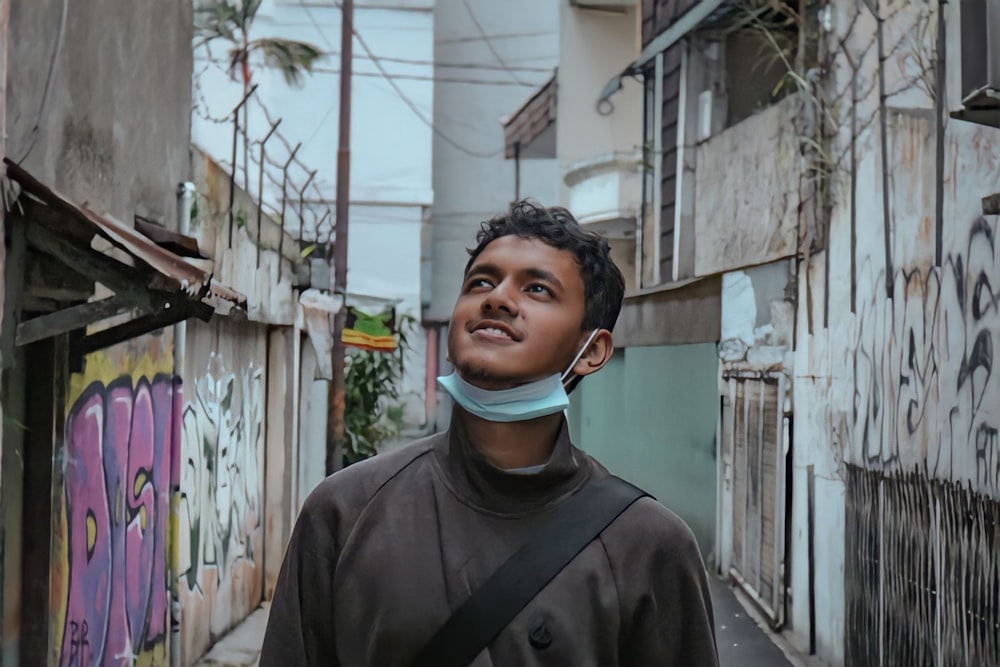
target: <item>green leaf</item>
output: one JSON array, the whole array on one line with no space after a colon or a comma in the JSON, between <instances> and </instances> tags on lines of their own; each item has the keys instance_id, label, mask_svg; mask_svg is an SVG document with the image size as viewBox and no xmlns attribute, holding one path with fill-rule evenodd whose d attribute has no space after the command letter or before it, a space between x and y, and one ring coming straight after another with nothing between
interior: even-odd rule
<instances>
[{"instance_id":1,"label":"green leaf","mask_svg":"<svg viewBox=\"0 0 1000 667\"><path fill-rule=\"evenodd\" d=\"M304 73L311 72L315 63L323 54L318 48L311 44L299 41L273 38L255 39L249 43L247 48L248 52L258 52L262 55L267 66L278 69L283 75L288 84L295 86L301 85Z\"/></svg>"}]
</instances>

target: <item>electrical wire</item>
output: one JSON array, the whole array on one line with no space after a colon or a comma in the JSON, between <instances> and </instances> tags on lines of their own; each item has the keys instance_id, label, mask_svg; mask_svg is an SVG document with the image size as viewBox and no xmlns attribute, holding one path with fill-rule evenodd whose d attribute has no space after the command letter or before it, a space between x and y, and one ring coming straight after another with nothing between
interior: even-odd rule
<instances>
[{"instance_id":1,"label":"electrical wire","mask_svg":"<svg viewBox=\"0 0 1000 667\"><path fill-rule=\"evenodd\" d=\"M62 0L59 26L55 45L54 45L45 82L42 96L36 116L35 122L32 128L29 143L24 153L17 162L21 163L29 156L37 141L41 123L47 107L54 77L65 36L69 0Z\"/></svg>"},{"instance_id":2,"label":"electrical wire","mask_svg":"<svg viewBox=\"0 0 1000 667\"><path fill-rule=\"evenodd\" d=\"M476 16L471 7L468 0L462 0L464 6L477 31L480 35L483 41L498 63L513 79L517 84L524 85L530 85L520 79L518 75L511 69L507 65L503 58L495 47L491 39L486 33Z\"/></svg>"},{"instance_id":3,"label":"electrical wire","mask_svg":"<svg viewBox=\"0 0 1000 667\"><path fill-rule=\"evenodd\" d=\"M471 157L486 159L495 157L503 153L504 147L492 152L483 152L468 148L446 134L424 115L418 107L402 90L392 77L386 70L381 61L381 57L374 54L355 26L353 34L370 60L374 63L381 75L393 89L398 97L406 104L417 117L422 122L439 138L457 150ZM302 4L327 45L332 48L308 7ZM342 9L341 3L337 0L333 5Z\"/></svg>"},{"instance_id":4,"label":"electrical wire","mask_svg":"<svg viewBox=\"0 0 1000 667\"><path fill-rule=\"evenodd\" d=\"M535 82L511 81L504 81L470 78L446 76L392 73L388 77L402 80L429 81L447 83L462 83L474 85L500 86L537 87L543 85L544 81ZM328 74L340 74L340 68L313 66L311 71ZM380 72L360 72L355 70L351 73L355 76L373 78L385 78ZM550 76L552 70L545 70ZM278 65L272 67L278 70Z\"/></svg>"},{"instance_id":5,"label":"electrical wire","mask_svg":"<svg viewBox=\"0 0 1000 667\"><path fill-rule=\"evenodd\" d=\"M374 55L359 32L355 28L354 36L379 70L383 77L392 87L400 98L424 124L428 126L434 134L457 150L471 157L482 158L492 158L502 154L504 150L503 146L496 151L488 152L483 152L467 148L443 132L424 116L413 101L405 94L393 78L388 74L378 58Z\"/></svg>"},{"instance_id":6,"label":"electrical wire","mask_svg":"<svg viewBox=\"0 0 1000 667\"><path fill-rule=\"evenodd\" d=\"M544 36L556 34L554 31L539 31L535 32L514 33L493 35L488 38L492 40L505 39L516 39L529 37ZM452 44L479 41L482 37L457 37L455 38L448 38L435 41L435 44Z\"/></svg>"}]
</instances>

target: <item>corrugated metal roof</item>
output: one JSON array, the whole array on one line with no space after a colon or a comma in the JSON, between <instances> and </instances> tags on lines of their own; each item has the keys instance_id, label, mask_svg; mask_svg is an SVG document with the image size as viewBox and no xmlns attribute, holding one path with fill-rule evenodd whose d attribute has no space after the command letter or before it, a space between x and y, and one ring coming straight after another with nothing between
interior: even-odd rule
<instances>
[{"instance_id":1,"label":"corrugated metal roof","mask_svg":"<svg viewBox=\"0 0 1000 667\"><path fill-rule=\"evenodd\" d=\"M181 256L161 246L135 229L106 214L95 211L86 203L77 206L66 197L40 181L20 166L5 157L6 175L18 183L24 191L62 214L69 224L78 226L78 230L67 230L68 236L91 239L95 234L100 236L135 259L144 263L163 276L179 290L194 298L200 298L209 295L239 305L246 305L247 297L230 287L219 284L212 279L213 261ZM86 233L80 234L81 227Z\"/></svg>"},{"instance_id":2,"label":"corrugated metal roof","mask_svg":"<svg viewBox=\"0 0 1000 667\"><path fill-rule=\"evenodd\" d=\"M521 107L510 116L502 120L505 138L505 157L510 158L515 157L515 143L519 143L523 150L549 127L556 120L557 88L557 71L551 78L529 97Z\"/></svg>"}]
</instances>

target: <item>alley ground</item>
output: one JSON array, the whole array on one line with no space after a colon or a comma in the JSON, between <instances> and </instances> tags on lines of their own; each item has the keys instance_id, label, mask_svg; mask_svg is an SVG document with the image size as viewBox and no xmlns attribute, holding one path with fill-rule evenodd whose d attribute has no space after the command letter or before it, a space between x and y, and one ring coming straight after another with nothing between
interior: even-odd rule
<instances>
[{"instance_id":1,"label":"alley ground","mask_svg":"<svg viewBox=\"0 0 1000 667\"><path fill-rule=\"evenodd\" d=\"M740 604L728 584L722 580L712 577L710 582L715 612L716 628L721 667L788 667L794 664L786 659L783 653L757 625ZM264 605L213 648L195 667L255 667L267 616L267 609Z\"/></svg>"}]
</instances>

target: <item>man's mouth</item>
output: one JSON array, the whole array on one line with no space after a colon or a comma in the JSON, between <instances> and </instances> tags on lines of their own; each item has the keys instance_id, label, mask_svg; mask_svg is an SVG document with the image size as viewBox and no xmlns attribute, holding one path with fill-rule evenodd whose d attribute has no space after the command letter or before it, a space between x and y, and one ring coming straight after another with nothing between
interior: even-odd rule
<instances>
[{"instance_id":1,"label":"man's mouth","mask_svg":"<svg viewBox=\"0 0 1000 667\"><path fill-rule=\"evenodd\" d=\"M519 339L510 328L503 324L498 322L484 322L473 328L472 333L485 337L503 340L517 341Z\"/></svg>"}]
</instances>

